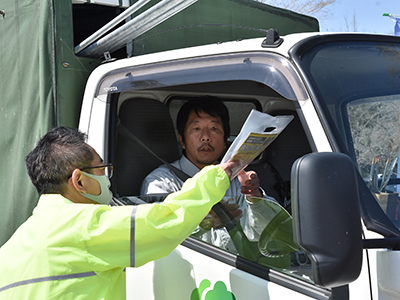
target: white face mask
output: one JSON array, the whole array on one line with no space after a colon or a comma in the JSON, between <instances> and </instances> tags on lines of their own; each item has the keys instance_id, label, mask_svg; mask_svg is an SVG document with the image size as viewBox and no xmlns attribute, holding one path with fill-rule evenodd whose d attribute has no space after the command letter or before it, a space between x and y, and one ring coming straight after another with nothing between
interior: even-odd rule
<instances>
[{"instance_id":1,"label":"white face mask","mask_svg":"<svg viewBox=\"0 0 400 300\"><path fill-rule=\"evenodd\" d=\"M100 186L101 192L99 195L93 195L88 193L84 193L79 191L77 191L85 197L94 201L100 204L108 205L111 201L113 196L111 190L110 192L109 188L111 184L107 175L95 175L82 171L83 174L87 176L92 178L98 182Z\"/></svg>"}]
</instances>

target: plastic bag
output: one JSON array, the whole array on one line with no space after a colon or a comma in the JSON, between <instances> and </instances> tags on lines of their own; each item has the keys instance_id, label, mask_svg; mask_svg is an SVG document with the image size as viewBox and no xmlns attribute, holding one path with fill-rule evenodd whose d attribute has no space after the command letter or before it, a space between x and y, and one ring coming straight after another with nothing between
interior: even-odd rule
<instances>
[{"instance_id":1,"label":"plastic bag","mask_svg":"<svg viewBox=\"0 0 400 300\"><path fill-rule=\"evenodd\" d=\"M294 117L289 115L285 116L272 116L268 114L257 111L253 109L246 120L239 134L233 142L220 163L225 163L231 161L239 162L239 165L232 170L232 178L233 178L259 155L263 151L269 146L291 121Z\"/></svg>"}]
</instances>

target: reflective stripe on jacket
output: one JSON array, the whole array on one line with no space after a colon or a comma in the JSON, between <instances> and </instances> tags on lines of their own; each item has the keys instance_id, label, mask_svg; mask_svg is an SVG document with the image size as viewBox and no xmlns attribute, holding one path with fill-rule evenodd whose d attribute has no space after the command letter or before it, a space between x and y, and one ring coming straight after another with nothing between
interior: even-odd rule
<instances>
[{"instance_id":1,"label":"reflective stripe on jacket","mask_svg":"<svg viewBox=\"0 0 400 300\"><path fill-rule=\"evenodd\" d=\"M163 203L116 207L88 204L75 204L60 195L42 195L31 217L18 229L7 243L0 248L0 299L125 299L125 267L138 266L167 255L190 234L207 214L213 205L221 199L229 186L229 180L225 172L219 167L211 166L206 168L192 179L187 181L181 191L170 195Z\"/></svg>"}]
</instances>

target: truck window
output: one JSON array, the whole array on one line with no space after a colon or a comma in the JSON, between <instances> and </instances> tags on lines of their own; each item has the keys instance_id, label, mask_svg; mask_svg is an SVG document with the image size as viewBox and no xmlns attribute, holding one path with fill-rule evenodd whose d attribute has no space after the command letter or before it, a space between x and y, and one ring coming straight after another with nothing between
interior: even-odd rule
<instances>
[{"instance_id":1,"label":"truck window","mask_svg":"<svg viewBox=\"0 0 400 300\"><path fill-rule=\"evenodd\" d=\"M361 197L363 218L370 229L386 236L399 235L398 212L398 190L399 122L400 73L398 67L400 52L400 43L394 37L392 42L382 41L377 37L366 36L355 40L350 35L341 41L335 40L335 36L328 42L317 39L313 41L313 45L308 41L292 51L298 51L295 59L310 81L314 103L322 117L325 128L333 138L332 145L335 151L346 153L352 158L357 166L365 184L361 189L368 187L371 193ZM301 51L304 55L299 58Z\"/></svg>"},{"instance_id":2,"label":"truck window","mask_svg":"<svg viewBox=\"0 0 400 300\"><path fill-rule=\"evenodd\" d=\"M263 215L253 220L256 231L251 228L236 227L233 232L227 232L226 238L231 239L229 243L216 243L214 239L210 239L210 229L205 226L199 226L198 230L192 234L192 238L201 244L208 245L213 248L217 247L227 255L234 255L265 269L264 273L268 274L268 269L272 269L303 281L312 283L312 272L310 260L293 242L292 226L290 213L279 204L290 200L290 169L294 160L311 151L305 132L291 103L283 98L273 98L241 97L229 98L225 95L222 99L228 108L231 118L232 133L230 138L233 140L240 130L251 109L260 109L273 99L276 106L283 109L277 109L270 113L277 115L291 114L296 117L278 138L267 149L256 163L250 165L247 169L256 171L259 175L262 187L268 195L276 198L276 202L269 200L263 200L258 204L265 207L262 211ZM160 155L171 142L178 146L178 140L170 132L175 122L177 112L184 101L189 100L190 96L171 97L167 102L168 106L157 100L144 97L139 97L130 92L129 95L122 95L118 98L122 103L118 105L118 120L127 126L150 147ZM162 201L166 195L138 195L140 179L137 174L143 177L162 163L147 153L139 146L117 133L115 157L113 159L115 167L113 187L123 203L128 204L135 203L135 197L146 202ZM233 199L244 204L246 200L243 195L226 195L223 200L228 202ZM161 120L161 112L163 116L172 117L167 123ZM157 137L149 137L155 133ZM164 138L168 135L168 141ZM171 158L169 162L176 160ZM147 171L143 172L146 167Z\"/></svg>"},{"instance_id":3,"label":"truck window","mask_svg":"<svg viewBox=\"0 0 400 300\"><path fill-rule=\"evenodd\" d=\"M347 112L355 154L359 171L371 192L375 197L379 205L393 223L399 228L400 224L400 215L398 215L398 198L400 188L398 176L399 172L398 166L399 148L399 108L400 94L386 96L366 98L350 102L347 106Z\"/></svg>"}]
</instances>

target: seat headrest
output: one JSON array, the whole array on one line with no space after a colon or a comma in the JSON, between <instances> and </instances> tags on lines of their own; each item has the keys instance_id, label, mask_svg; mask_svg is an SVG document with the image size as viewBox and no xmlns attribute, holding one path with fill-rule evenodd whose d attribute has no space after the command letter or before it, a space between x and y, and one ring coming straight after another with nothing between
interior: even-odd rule
<instances>
[{"instance_id":1,"label":"seat headrest","mask_svg":"<svg viewBox=\"0 0 400 300\"><path fill-rule=\"evenodd\" d=\"M141 98L132 98L123 102L119 110L119 119L122 124L148 147L160 157L168 162L171 162L179 158L179 153L178 144L172 120L167 106L157 100ZM117 133L114 163L114 171L113 188L114 192L120 196L126 196L139 195L141 182L150 172L161 164L161 162L141 146L130 139L122 135Z\"/></svg>"}]
</instances>

